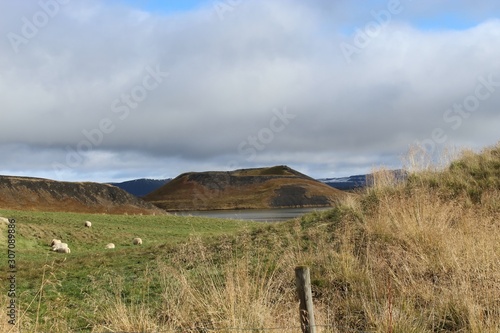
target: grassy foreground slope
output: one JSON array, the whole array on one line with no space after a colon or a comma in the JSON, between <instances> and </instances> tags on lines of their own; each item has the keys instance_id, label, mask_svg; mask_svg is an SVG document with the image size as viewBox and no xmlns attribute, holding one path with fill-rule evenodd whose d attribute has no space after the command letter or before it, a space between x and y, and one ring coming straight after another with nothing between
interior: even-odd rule
<instances>
[{"instance_id":1,"label":"grassy foreground slope","mask_svg":"<svg viewBox=\"0 0 500 333\"><path fill-rule=\"evenodd\" d=\"M180 237L178 243L169 245L157 238L154 244L140 248L125 248L111 254L97 249L89 250L90 258L72 254L47 265L45 278L25 277L33 284L25 289L26 299L34 298L35 302L22 324L33 332L65 332L81 328L93 332L240 332L248 331L300 332L293 271L295 266L305 264L311 267L317 332L500 332L500 326L500 158L500 144L478 154L466 153L444 170L427 169L411 173L406 183L396 182L389 173L376 172L375 185L359 195L350 197L336 208L283 223L263 224L256 228L246 227L210 237ZM40 281L44 281L42 295L36 298L36 288L40 288ZM116 259L97 265L109 255ZM9 329L0 322L0 330ZM68 263L81 259L78 265ZM219 219L211 223L227 223Z\"/></svg>"}]
</instances>

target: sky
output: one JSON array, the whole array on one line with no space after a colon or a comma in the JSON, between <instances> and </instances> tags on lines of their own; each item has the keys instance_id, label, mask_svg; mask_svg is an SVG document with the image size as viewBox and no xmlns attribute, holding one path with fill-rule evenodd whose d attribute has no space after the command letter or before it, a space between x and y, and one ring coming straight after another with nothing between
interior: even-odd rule
<instances>
[{"instance_id":1,"label":"sky","mask_svg":"<svg viewBox=\"0 0 500 333\"><path fill-rule=\"evenodd\" d=\"M429 156L438 156L444 148L482 149L500 142L500 5L499 1L353 0L214 0L164 1L142 0L38 0L16 1L0 0L0 174L39 177L65 181L113 182L139 178L170 178L186 172L286 165L316 178L338 177L366 173L382 167L394 169L403 167L407 152L417 145Z\"/></svg>"}]
</instances>

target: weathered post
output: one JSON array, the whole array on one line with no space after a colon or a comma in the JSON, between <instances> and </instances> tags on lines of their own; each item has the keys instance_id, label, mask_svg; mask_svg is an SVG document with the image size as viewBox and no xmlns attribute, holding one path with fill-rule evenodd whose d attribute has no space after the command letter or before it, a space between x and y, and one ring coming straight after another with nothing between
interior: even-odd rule
<instances>
[{"instance_id":1,"label":"weathered post","mask_svg":"<svg viewBox=\"0 0 500 333\"><path fill-rule=\"evenodd\" d=\"M300 302L299 308L300 310L300 317L302 332L305 333L316 333L313 307L311 286L310 279L310 271L308 267L304 266L299 266L295 268L296 286Z\"/></svg>"}]
</instances>

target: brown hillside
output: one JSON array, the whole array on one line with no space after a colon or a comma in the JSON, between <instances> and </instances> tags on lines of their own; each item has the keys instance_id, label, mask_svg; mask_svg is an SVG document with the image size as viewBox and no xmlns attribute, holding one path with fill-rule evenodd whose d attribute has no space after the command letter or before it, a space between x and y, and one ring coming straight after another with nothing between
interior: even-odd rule
<instances>
[{"instance_id":1,"label":"brown hillside","mask_svg":"<svg viewBox=\"0 0 500 333\"><path fill-rule=\"evenodd\" d=\"M175 211L199 210L236 209L252 209L298 207L326 207L335 205L339 199L347 194L311 178L286 166L277 166L268 168L244 169L227 172L212 171L208 172L194 172L182 174L157 190L147 195L144 199L166 210Z\"/></svg>"},{"instance_id":2,"label":"brown hillside","mask_svg":"<svg viewBox=\"0 0 500 333\"><path fill-rule=\"evenodd\" d=\"M123 214L164 214L165 212L150 204L114 186L104 184L88 182L61 182L52 180L37 178L6 176L0 176L0 208L22 210L77 212Z\"/></svg>"}]
</instances>

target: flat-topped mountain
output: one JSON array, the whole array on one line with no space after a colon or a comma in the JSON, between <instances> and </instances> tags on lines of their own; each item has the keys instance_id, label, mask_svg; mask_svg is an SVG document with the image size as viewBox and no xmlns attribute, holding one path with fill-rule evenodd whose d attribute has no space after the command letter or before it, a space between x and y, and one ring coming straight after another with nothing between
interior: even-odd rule
<instances>
[{"instance_id":1,"label":"flat-topped mountain","mask_svg":"<svg viewBox=\"0 0 500 333\"><path fill-rule=\"evenodd\" d=\"M163 186L143 198L148 201L163 209L171 211L231 209L250 209L306 207L326 207L335 205L346 193L318 181L286 166L277 166L266 168L242 169L228 172L218 171L183 173Z\"/></svg>"},{"instance_id":2,"label":"flat-topped mountain","mask_svg":"<svg viewBox=\"0 0 500 333\"><path fill-rule=\"evenodd\" d=\"M19 210L54 211L121 214L164 214L165 212L155 206L136 197L117 187L106 184L87 182L63 182L39 178L7 176L0 176L0 208Z\"/></svg>"}]
</instances>

